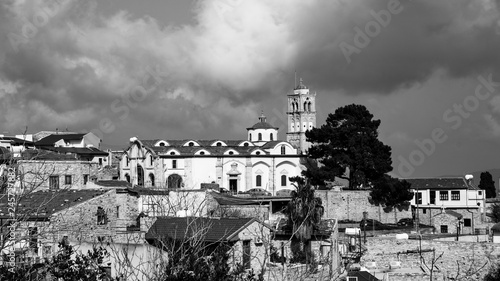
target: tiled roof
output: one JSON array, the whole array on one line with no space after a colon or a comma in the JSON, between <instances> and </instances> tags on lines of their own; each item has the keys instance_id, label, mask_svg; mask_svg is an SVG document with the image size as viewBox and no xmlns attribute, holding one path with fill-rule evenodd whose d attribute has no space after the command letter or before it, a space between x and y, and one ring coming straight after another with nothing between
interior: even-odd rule
<instances>
[{"instance_id":1,"label":"tiled roof","mask_svg":"<svg viewBox=\"0 0 500 281\"><path fill-rule=\"evenodd\" d=\"M229 150L233 150L240 154L250 154L254 150L261 147L249 146L212 146L169 146L149 147L154 151L159 154L164 154L171 150L176 150L182 155L192 155L198 151L203 149L207 151L213 155L221 155Z\"/></svg>"},{"instance_id":2,"label":"tiled roof","mask_svg":"<svg viewBox=\"0 0 500 281\"><path fill-rule=\"evenodd\" d=\"M22 159L27 160L51 160L58 161L77 160L77 156L74 154L62 154L51 151L46 150L34 149L29 149L31 150L26 150L22 152L21 157Z\"/></svg>"},{"instance_id":3,"label":"tiled roof","mask_svg":"<svg viewBox=\"0 0 500 281\"><path fill-rule=\"evenodd\" d=\"M53 134L43 138L35 143L36 146L49 146L53 145L58 141L62 139L67 140L77 140L81 139L86 135L84 134Z\"/></svg>"},{"instance_id":4,"label":"tiled roof","mask_svg":"<svg viewBox=\"0 0 500 281\"><path fill-rule=\"evenodd\" d=\"M76 205L80 203L101 195L108 191L106 191L95 189L88 189L86 190L72 190L50 191L40 191L31 193L17 197L18 208L16 212L18 216L27 216L28 218L47 217L54 213ZM0 200L0 217L8 217L9 213L8 196L3 196Z\"/></svg>"},{"instance_id":5,"label":"tiled roof","mask_svg":"<svg viewBox=\"0 0 500 281\"><path fill-rule=\"evenodd\" d=\"M238 241L238 237L235 235L255 220L252 218L222 218L218 219L212 218L188 217L159 217L147 232L145 238L148 240L160 240L165 238L169 238L178 240L182 240L190 238L203 230L204 234L204 242Z\"/></svg>"},{"instance_id":6,"label":"tiled roof","mask_svg":"<svg viewBox=\"0 0 500 281\"><path fill-rule=\"evenodd\" d=\"M456 177L454 178L417 178L403 179L412 184L411 185L411 189L436 189L441 190L448 189L468 189L479 190L474 184L468 185L464 178Z\"/></svg>"}]
</instances>

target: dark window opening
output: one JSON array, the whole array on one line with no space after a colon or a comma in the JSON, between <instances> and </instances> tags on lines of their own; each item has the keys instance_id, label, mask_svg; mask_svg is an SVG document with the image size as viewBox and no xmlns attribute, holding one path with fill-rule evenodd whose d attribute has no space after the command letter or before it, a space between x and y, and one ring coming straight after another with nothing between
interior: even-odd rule
<instances>
[{"instance_id":1,"label":"dark window opening","mask_svg":"<svg viewBox=\"0 0 500 281\"><path fill-rule=\"evenodd\" d=\"M281 186L286 186L287 184L287 179L286 175L282 175L281 178Z\"/></svg>"},{"instance_id":2,"label":"dark window opening","mask_svg":"<svg viewBox=\"0 0 500 281\"><path fill-rule=\"evenodd\" d=\"M155 179L154 174L150 173L149 176L151 184L151 186L155 186Z\"/></svg>"},{"instance_id":3,"label":"dark window opening","mask_svg":"<svg viewBox=\"0 0 500 281\"><path fill-rule=\"evenodd\" d=\"M449 191L440 191L440 200L445 201L447 201L449 197L448 192Z\"/></svg>"},{"instance_id":4,"label":"dark window opening","mask_svg":"<svg viewBox=\"0 0 500 281\"><path fill-rule=\"evenodd\" d=\"M448 226L446 225L441 225L440 228L441 233L448 233Z\"/></svg>"},{"instance_id":5,"label":"dark window opening","mask_svg":"<svg viewBox=\"0 0 500 281\"><path fill-rule=\"evenodd\" d=\"M472 226L471 219L467 218L465 219L464 220L464 227L470 227Z\"/></svg>"},{"instance_id":6,"label":"dark window opening","mask_svg":"<svg viewBox=\"0 0 500 281\"><path fill-rule=\"evenodd\" d=\"M227 154L232 155L235 153L233 151L228 151L230 152Z\"/></svg>"},{"instance_id":7,"label":"dark window opening","mask_svg":"<svg viewBox=\"0 0 500 281\"><path fill-rule=\"evenodd\" d=\"M108 219L105 211L102 207L98 207L97 210L96 214L97 218L97 225L104 225L108 223Z\"/></svg>"},{"instance_id":8,"label":"dark window opening","mask_svg":"<svg viewBox=\"0 0 500 281\"><path fill-rule=\"evenodd\" d=\"M222 143L221 142L217 142L216 145L216 146L220 146L218 147L222 146Z\"/></svg>"},{"instance_id":9,"label":"dark window opening","mask_svg":"<svg viewBox=\"0 0 500 281\"><path fill-rule=\"evenodd\" d=\"M286 148L283 144L281 147L281 154L284 155L286 154Z\"/></svg>"},{"instance_id":10,"label":"dark window opening","mask_svg":"<svg viewBox=\"0 0 500 281\"><path fill-rule=\"evenodd\" d=\"M89 179L89 175L88 174L84 174L83 179L85 185L87 183Z\"/></svg>"},{"instance_id":11,"label":"dark window opening","mask_svg":"<svg viewBox=\"0 0 500 281\"><path fill-rule=\"evenodd\" d=\"M417 192L416 195L416 203L418 204L422 204L422 194L421 192Z\"/></svg>"},{"instance_id":12,"label":"dark window opening","mask_svg":"<svg viewBox=\"0 0 500 281\"><path fill-rule=\"evenodd\" d=\"M460 191L451 191L451 200L460 200Z\"/></svg>"},{"instance_id":13,"label":"dark window opening","mask_svg":"<svg viewBox=\"0 0 500 281\"><path fill-rule=\"evenodd\" d=\"M262 177L261 175L257 175L256 178L256 186L260 187L261 185L262 187Z\"/></svg>"},{"instance_id":14,"label":"dark window opening","mask_svg":"<svg viewBox=\"0 0 500 281\"><path fill-rule=\"evenodd\" d=\"M50 176L49 179L49 188L52 189L59 189L59 176Z\"/></svg>"},{"instance_id":15,"label":"dark window opening","mask_svg":"<svg viewBox=\"0 0 500 281\"><path fill-rule=\"evenodd\" d=\"M176 169L177 167L177 160L172 160L172 169Z\"/></svg>"},{"instance_id":16,"label":"dark window opening","mask_svg":"<svg viewBox=\"0 0 500 281\"><path fill-rule=\"evenodd\" d=\"M257 150L256 155L260 155L261 154L259 150L258 152Z\"/></svg>"},{"instance_id":17,"label":"dark window opening","mask_svg":"<svg viewBox=\"0 0 500 281\"><path fill-rule=\"evenodd\" d=\"M137 165L137 184L140 186L144 186L144 171L142 167L143 166Z\"/></svg>"},{"instance_id":18,"label":"dark window opening","mask_svg":"<svg viewBox=\"0 0 500 281\"><path fill-rule=\"evenodd\" d=\"M70 175L65 175L65 184L67 185L71 185L72 183L72 176Z\"/></svg>"},{"instance_id":19,"label":"dark window opening","mask_svg":"<svg viewBox=\"0 0 500 281\"><path fill-rule=\"evenodd\" d=\"M258 135L258 140L261 141L262 139L262 135L260 132Z\"/></svg>"},{"instance_id":20,"label":"dark window opening","mask_svg":"<svg viewBox=\"0 0 500 281\"><path fill-rule=\"evenodd\" d=\"M194 146L194 144L195 143L191 142L187 145L192 146Z\"/></svg>"},{"instance_id":21,"label":"dark window opening","mask_svg":"<svg viewBox=\"0 0 500 281\"><path fill-rule=\"evenodd\" d=\"M175 152L171 151L173 152L170 152L170 155L175 155Z\"/></svg>"},{"instance_id":22,"label":"dark window opening","mask_svg":"<svg viewBox=\"0 0 500 281\"><path fill-rule=\"evenodd\" d=\"M163 142L159 144L160 147L164 147L165 146L165 142L164 144Z\"/></svg>"},{"instance_id":23,"label":"dark window opening","mask_svg":"<svg viewBox=\"0 0 500 281\"><path fill-rule=\"evenodd\" d=\"M250 145L248 143L244 143L244 147L248 147Z\"/></svg>"},{"instance_id":24,"label":"dark window opening","mask_svg":"<svg viewBox=\"0 0 500 281\"><path fill-rule=\"evenodd\" d=\"M126 181L129 183L130 183L130 176L131 175L127 174L125 176Z\"/></svg>"},{"instance_id":25,"label":"dark window opening","mask_svg":"<svg viewBox=\"0 0 500 281\"><path fill-rule=\"evenodd\" d=\"M38 231L37 227L30 227L28 228L29 236L29 248L33 249L35 251L33 252L38 252Z\"/></svg>"},{"instance_id":26,"label":"dark window opening","mask_svg":"<svg viewBox=\"0 0 500 281\"><path fill-rule=\"evenodd\" d=\"M245 240L244 242L243 240L243 266L245 269L249 269L251 265L251 253L250 242L249 240Z\"/></svg>"},{"instance_id":27,"label":"dark window opening","mask_svg":"<svg viewBox=\"0 0 500 281\"><path fill-rule=\"evenodd\" d=\"M273 141L273 135L274 134L270 133L270 140Z\"/></svg>"}]
</instances>

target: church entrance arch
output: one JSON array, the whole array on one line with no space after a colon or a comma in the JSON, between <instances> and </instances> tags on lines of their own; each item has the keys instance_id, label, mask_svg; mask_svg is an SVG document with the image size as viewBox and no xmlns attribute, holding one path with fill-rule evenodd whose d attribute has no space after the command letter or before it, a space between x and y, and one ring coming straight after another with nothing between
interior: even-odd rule
<instances>
[{"instance_id":1,"label":"church entrance arch","mask_svg":"<svg viewBox=\"0 0 500 281\"><path fill-rule=\"evenodd\" d=\"M176 189L181 188L182 184L182 178L180 175L176 174L171 174L173 175L169 175L167 179L167 188L172 189Z\"/></svg>"}]
</instances>

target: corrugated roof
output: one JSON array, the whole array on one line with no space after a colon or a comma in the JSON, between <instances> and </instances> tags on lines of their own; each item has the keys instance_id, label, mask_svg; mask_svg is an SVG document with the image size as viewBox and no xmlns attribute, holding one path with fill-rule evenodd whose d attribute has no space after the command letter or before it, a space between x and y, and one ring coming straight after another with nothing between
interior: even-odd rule
<instances>
[{"instance_id":1,"label":"corrugated roof","mask_svg":"<svg viewBox=\"0 0 500 281\"><path fill-rule=\"evenodd\" d=\"M73 153L81 155L95 155L106 156L109 154L108 153L94 147L51 147L47 149L61 153Z\"/></svg>"},{"instance_id":2,"label":"corrugated roof","mask_svg":"<svg viewBox=\"0 0 500 281\"><path fill-rule=\"evenodd\" d=\"M216 200L219 205L260 205L261 203L262 202L257 202L253 200L233 196L215 192L211 192L212 197Z\"/></svg>"},{"instance_id":3,"label":"corrugated roof","mask_svg":"<svg viewBox=\"0 0 500 281\"><path fill-rule=\"evenodd\" d=\"M125 181L117 180L101 180L94 183L97 185L107 187L121 187L125 188L132 187L132 186L129 182Z\"/></svg>"},{"instance_id":4,"label":"corrugated roof","mask_svg":"<svg viewBox=\"0 0 500 281\"><path fill-rule=\"evenodd\" d=\"M178 240L183 240L189 238L199 233L203 233L203 240L206 242L216 242L237 241L238 239L236 235L254 220L253 218L222 218L218 219L212 218L190 217L159 217L147 232L145 238L149 240L161 240L167 238Z\"/></svg>"},{"instance_id":5,"label":"corrugated roof","mask_svg":"<svg viewBox=\"0 0 500 281\"><path fill-rule=\"evenodd\" d=\"M347 274L348 277L357 277L358 281L379 281L379 279L374 276L370 273L366 271L352 271Z\"/></svg>"},{"instance_id":6,"label":"corrugated roof","mask_svg":"<svg viewBox=\"0 0 500 281\"><path fill-rule=\"evenodd\" d=\"M34 143L30 141L21 139L16 137L0 137L0 140L9 141L11 144L16 145L33 145Z\"/></svg>"},{"instance_id":7,"label":"corrugated roof","mask_svg":"<svg viewBox=\"0 0 500 281\"><path fill-rule=\"evenodd\" d=\"M403 179L411 183L411 189L469 189L480 190L473 184L468 184L464 178L458 177L453 178L417 178Z\"/></svg>"}]
</instances>

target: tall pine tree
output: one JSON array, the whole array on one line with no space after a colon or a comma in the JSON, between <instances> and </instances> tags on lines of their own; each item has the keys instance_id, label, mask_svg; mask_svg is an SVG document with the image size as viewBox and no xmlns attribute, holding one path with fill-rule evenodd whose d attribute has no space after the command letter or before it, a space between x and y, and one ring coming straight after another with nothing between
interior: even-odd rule
<instances>
[{"instance_id":1,"label":"tall pine tree","mask_svg":"<svg viewBox=\"0 0 500 281\"><path fill-rule=\"evenodd\" d=\"M496 193L495 182L494 182L491 174L487 171L486 172L482 172L480 175L480 182L478 187L481 189L485 190L486 194L486 198L494 198L496 197Z\"/></svg>"}]
</instances>

